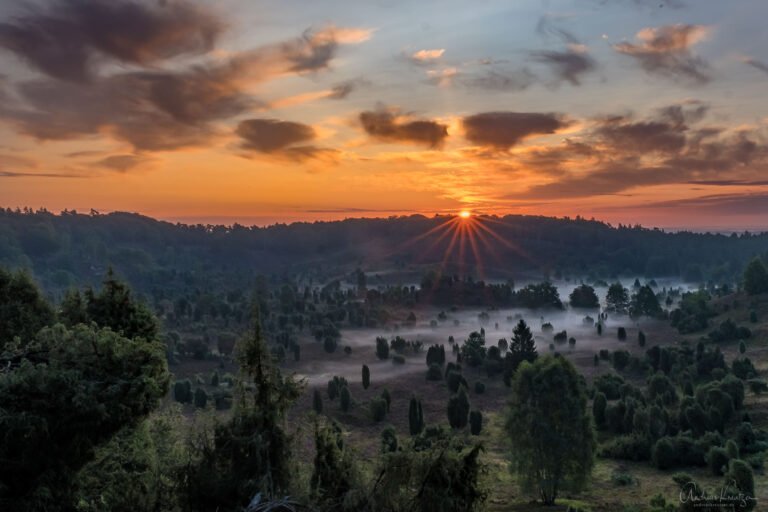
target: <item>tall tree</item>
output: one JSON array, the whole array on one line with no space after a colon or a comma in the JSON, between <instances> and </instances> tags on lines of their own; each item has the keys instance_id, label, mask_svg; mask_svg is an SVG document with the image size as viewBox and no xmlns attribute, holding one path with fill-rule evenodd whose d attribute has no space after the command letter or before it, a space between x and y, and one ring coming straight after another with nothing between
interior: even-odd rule
<instances>
[{"instance_id":1,"label":"tall tree","mask_svg":"<svg viewBox=\"0 0 768 512\"><path fill-rule=\"evenodd\" d=\"M506 426L511 448L511 466L516 473L524 489L538 496L544 504L552 505L563 488L578 489L582 487L591 471L596 443L590 416L586 411L587 397L582 383L573 365L562 356L546 356L531 363L522 364L515 375Z\"/></svg>"},{"instance_id":2,"label":"tall tree","mask_svg":"<svg viewBox=\"0 0 768 512\"><path fill-rule=\"evenodd\" d=\"M654 291L650 286L644 285L639 288L636 293L633 294L629 312L634 317L644 316L655 317L659 317L663 312L663 311Z\"/></svg>"},{"instance_id":3,"label":"tall tree","mask_svg":"<svg viewBox=\"0 0 768 512\"><path fill-rule=\"evenodd\" d=\"M504 373L505 382L510 383L512 377L519 366L523 361L534 362L538 356L533 335L529 327L525 321L521 319L513 330L513 336L507 352L505 356Z\"/></svg>"},{"instance_id":4,"label":"tall tree","mask_svg":"<svg viewBox=\"0 0 768 512\"><path fill-rule=\"evenodd\" d=\"M163 348L157 340L130 339L109 329L100 330L95 326L78 325L69 329L59 323L31 335L31 330L21 338L5 346L0 362L4 370L0 375L0 461L0 506L1 510L72 510L75 506L75 476L120 430L130 437L132 431L159 403L160 398L168 391L169 375ZM34 307L21 308L35 327L52 320L51 308L41 299L38 291L22 278L22 294L16 296L0 295L0 312L18 309L18 300Z\"/></svg>"},{"instance_id":5,"label":"tall tree","mask_svg":"<svg viewBox=\"0 0 768 512\"><path fill-rule=\"evenodd\" d=\"M768 270L762 260L757 257L750 261L745 270L743 278L745 291L749 294L752 295L764 293L768 293Z\"/></svg>"},{"instance_id":6,"label":"tall tree","mask_svg":"<svg viewBox=\"0 0 768 512\"><path fill-rule=\"evenodd\" d=\"M627 313L630 303L630 299L628 290L621 283L617 282L609 286L606 296L606 308L610 311L614 311L618 313Z\"/></svg>"},{"instance_id":7,"label":"tall tree","mask_svg":"<svg viewBox=\"0 0 768 512\"><path fill-rule=\"evenodd\" d=\"M594 309L599 307L599 300L593 287L586 284L582 284L574 289L571 293L569 297L571 307L590 309Z\"/></svg>"},{"instance_id":8,"label":"tall tree","mask_svg":"<svg viewBox=\"0 0 768 512\"><path fill-rule=\"evenodd\" d=\"M215 427L211 435L204 435L194 447L195 461L189 465L184 481L188 508L195 511L240 511L258 492L267 497L278 496L288 491L293 481L294 472L290 438L284 426L286 411L300 394L301 385L291 378L285 378L273 360L262 334L259 309L255 307L254 324L250 335L241 340L237 348L240 371L234 414L230 420Z\"/></svg>"},{"instance_id":9,"label":"tall tree","mask_svg":"<svg viewBox=\"0 0 768 512\"><path fill-rule=\"evenodd\" d=\"M54 319L54 313L52 309L28 274L20 271L11 273L0 267L0 351L17 336L24 342L29 342L37 333L43 327L51 324Z\"/></svg>"}]
</instances>

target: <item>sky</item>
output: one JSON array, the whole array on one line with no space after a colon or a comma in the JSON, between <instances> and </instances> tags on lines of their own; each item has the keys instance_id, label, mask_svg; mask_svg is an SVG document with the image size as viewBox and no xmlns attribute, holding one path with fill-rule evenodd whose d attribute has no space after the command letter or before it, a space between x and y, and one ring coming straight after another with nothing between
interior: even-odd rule
<instances>
[{"instance_id":1,"label":"sky","mask_svg":"<svg viewBox=\"0 0 768 512\"><path fill-rule=\"evenodd\" d=\"M768 35L764 28L768 5L764 0L474 0L406 1L102 0L4 0L0 5L0 206L86 211L132 211L172 221L252 224L422 213L524 214L596 218L610 222L678 229L764 229L768 222Z\"/></svg>"}]
</instances>

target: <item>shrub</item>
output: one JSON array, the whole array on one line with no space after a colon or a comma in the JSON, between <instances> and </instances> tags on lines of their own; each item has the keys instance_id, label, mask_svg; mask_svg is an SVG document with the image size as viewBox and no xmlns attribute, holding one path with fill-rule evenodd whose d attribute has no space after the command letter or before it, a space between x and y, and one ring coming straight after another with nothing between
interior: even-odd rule
<instances>
[{"instance_id":1,"label":"shrub","mask_svg":"<svg viewBox=\"0 0 768 512\"><path fill-rule=\"evenodd\" d=\"M424 427L423 411L421 401L412 396L409 405L409 431L412 436L420 434L423 431Z\"/></svg>"},{"instance_id":2,"label":"shrub","mask_svg":"<svg viewBox=\"0 0 768 512\"><path fill-rule=\"evenodd\" d=\"M640 347L644 347L646 344L646 338L645 334L641 329L638 333L638 343Z\"/></svg>"},{"instance_id":3,"label":"shrub","mask_svg":"<svg viewBox=\"0 0 768 512\"><path fill-rule=\"evenodd\" d=\"M343 412L348 412L351 406L352 401L351 394L347 386L342 386L340 394L340 407Z\"/></svg>"},{"instance_id":4,"label":"shrub","mask_svg":"<svg viewBox=\"0 0 768 512\"><path fill-rule=\"evenodd\" d=\"M728 468L729 456L725 449L720 447L711 447L706 456L707 463L711 473L715 476L722 476Z\"/></svg>"},{"instance_id":5,"label":"shrub","mask_svg":"<svg viewBox=\"0 0 768 512\"><path fill-rule=\"evenodd\" d=\"M389 358L389 344L386 338L382 337L376 337L376 355L379 359L384 360Z\"/></svg>"},{"instance_id":6,"label":"shrub","mask_svg":"<svg viewBox=\"0 0 768 512\"><path fill-rule=\"evenodd\" d=\"M606 410L607 404L606 395L601 392L596 392L593 402L593 415L596 425L598 429L604 428L606 421Z\"/></svg>"},{"instance_id":7,"label":"shrub","mask_svg":"<svg viewBox=\"0 0 768 512\"><path fill-rule=\"evenodd\" d=\"M621 371L625 369L629 363L630 359L630 353L625 350L617 350L613 352L612 359L613 365L616 370Z\"/></svg>"},{"instance_id":8,"label":"shrub","mask_svg":"<svg viewBox=\"0 0 768 512\"><path fill-rule=\"evenodd\" d=\"M599 366L599 356L596 354L595 353L593 360L594 367L595 366Z\"/></svg>"},{"instance_id":9,"label":"shrub","mask_svg":"<svg viewBox=\"0 0 768 512\"><path fill-rule=\"evenodd\" d=\"M475 410L470 412L469 418L470 428L470 433L476 436L480 434L482 429L482 415L480 411Z\"/></svg>"},{"instance_id":10,"label":"shrub","mask_svg":"<svg viewBox=\"0 0 768 512\"><path fill-rule=\"evenodd\" d=\"M210 380L210 385L214 387L218 387L219 385L219 380L220 380L218 371L213 371Z\"/></svg>"},{"instance_id":11,"label":"shrub","mask_svg":"<svg viewBox=\"0 0 768 512\"><path fill-rule=\"evenodd\" d=\"M668 469L673 467L677 462L677 455L673 441L668 437L663 437L657 441L652 450L652 458L655 466L659 469Z\"/></svg>"},{"instance_id":12,"label":"shrub","mask_svg":"<svg viewBox=\"0 0 768 512\"><path fill-rule=\"evenodd\" d=\"M214 405L216 410L227 410L231 409L233 402L233 398L231 392L222 390L216 391L213 395Z\"/></svg>"},{"instance_id":13,"label":"shrub","mask_svg":"<svg viewBox=\"0 0 768 512\"><path fill-rule=\"evenodd\" d=\"M623 327L619 327L617 332L617 336L620 341L625 341L627 337L627 333L625 328Z\"/></svg>"},{"instance_id":14,"label":"shrub","mask_svg":"<svg viewBox=\"0 0 768 512\"><path fill-rule=\"evenodd\" d=\"M390 410L391 406L391 396L387 388L386 388L382 391L381 396L381 397L385 402L386 406L386 410L387 414Z\"/></svg>"},{"instance_id":15,"label":"shrub","mask_svg":"<svg viewBox=\"0 0 768 512\"><path fill-rule=\"evenodd\" d=\"M464 387L460 387L458 393L454 394L449 400L447 410L448 417L450 426L454 429L459 429L464 428L467 424L470 407L468 396Z\"/></svg>"},{"instance_id":16,"label":"shrub","mask_svg":"<svg viewBox=\"0 0 768 512\"><path fill-rule=\"evenodd\" d=\"M398 449L398 441L395 429L391 426L387 426L382 430L381 435L381 453L387 453L396 452Z\"/></svg>"},{"instance_id":17,"label":"shrub","mask_svg":"<svg viewBox=\"0 0 768 512\"><path fill-rule=\"evenodd\" d=\"M616 436L603 445L601 452L603 456L609 457L617 459L639 461L649 460L651 457L651 444L647 437L634 434Z\"/></svg>"},{"instance_id":18,"label":"shrub","mask_svg":"<svg viewBox=\"0 0 768 512\"><path fill-rule=\"evenodd\" d=\"M192 400L191 382L187 379L180 381L176 381L174 384L174 398L177 402L184 403L190 403Z\"/></svg>"},{"instance_id":19,"label":"shrub","mask_svg":"<svg viewBox=\"0 0 768 512\"><path fill-rule=\"evenodd\" d=\"M352 353L352 349L351 346L347 345L348 346L345 346L343 350L346 355L350 355Z\"/></svg>"},{"instance_id":20,"label":"shrub","mask_svg":"<svg viewBox=\"0 0 768 512\"><path fill-rule=\"evenodd\" d=\"M368 366L364 364L362 367L362 384L363 388L367 390L370 385L370 371Z\"/></svg>"},{"instance_id":21,"label":"shrub","mask_svg":"<svg viewBox=\"0 0 768 512\"><path fill-rule=\"evenodd\" d=\"M392 358L392 362L395 364L405 364L406 360L404 356L400 354L394 354Z\"/></svg>"},{"instance_id":22,"label":"shrub","mask_svg":"<svg viewBox=\"0 0 768 512\"><path fill-rule=\"evenodd\" d=\"M619 376L610 374L603 374L594 380L594 389L603 393L604 393L607 399L612 400L620 398L621 394L621 386L625 384L625 382L623 378Z\"/></svg>"},{"instance_id":23,"label":"shrub","mask_svg":"<svg viewBox=\"0 0 768 512\"><path fill-rule=\"evenodd\" d=\"M371 417L373 421L377 423L382 421L385 419L387 412L387 401L383 398L373 398L370 403L370 407Z\"/></svg>"},{"instance_id":24,"label":"shrub","mask_svg":"<svg viewBox=\"0 0 768 512\"><path fill-rule=\"evenodd\" d=\"M739 459L739 449L737 443L733 439L729 439L726 443L725 449L729 458L732 459Z\"/></svg>"},{"instance_id":25,"label":"shrub","mask_svg":"<svg viewBox=\"0 0 768 512\"><path fill-rule=\"evenodd\" d=\"M324 338L323 345L324 350L328 353L334 353L337 347L337 342L335 338L328 336Z\"/></svg>"},{"instance_id":26,"label":"shrub","mask_svg":"<svg viewBox=\"0 0 768 512\"><path fill-rule=\"evenodd\" d=\"M613 470L611 477L611 480L614 485L621 486L627 486L632 485L635 481L634 477L630 473L617 470Z\"/></svg>"},{"instance_id":27,"label":"shrub","mask_svg":"<svg viewBox=\"0 0 768 512\"><path fill-rule=\"evenodd\" d=\"M323 410L323 402L321 393L318 389L314 389L313 396L313 407L314 411L318 414L322 414Z\"/></svg>"},{"instance_id":28,"label":"shrub","mask_svg":"<svg viewBox=\"0 0 768 512\"><path fill-rule=\"evenodd\" d=\"M740 459L730 460L727 479L734 484L739 491L749 497L754 498L755 494L754 483L754 475L752 470L748 463ZM746 501L747 506L740 510L753 510L756 500L752 499Z\"/></svg>"},{"instance_id":29,"label":"shrub","mask_svg":"<svg viewBox=\"0 0 768 512\"><path fill-rule=\"evenodd\" d=\"M468 388L468 384L466 380L461 373L455 371L451 371L447 377L447 383L449 390L453 393L457 393L460 387Z\"/></svg>"},{"instance_id":30,"label":"shrub","mask_svg":"<svg viewBox=\"0 0 768 512\"><path fill-rule=\"evenodd\" d=\"M443 376L442 372L442 368L436 363L432 363L427 370L426 379L432 381L437 381L442 380Z\"/></svg>"},{"instance_id":31,"label":"shrub","mask_svg":"<svg viewBox=\"0 0 768 512\"><path fill-rule=\"evenodd\" d=\"M199 387L195 390L194 397L194 403L196 407L201 408L205 408L207 404L208 400L208 394L204 389Z\"/></svg>"},{"instance_id":32,"label":"shrub","mask_svg":"<svg viewBox=\"0 0 768 512\"><path fill-rule=\"evenodd\" d=\"M560 343L564 343L566 342L568 338L567 332L568 331L564 330L555 334L553 338L555 342Z\"/></svg>"},{"instance_id":33,"label":"shrub","mask_svg":"<svg viewBox=\"0 0 768 512\"><path fill-rule=\"evenodd\" d=\"M474 386L474 390L476 394L482 394L485 392L486 388L485 384L483 382L477 381Z\"/></svg>"}]
</instances>

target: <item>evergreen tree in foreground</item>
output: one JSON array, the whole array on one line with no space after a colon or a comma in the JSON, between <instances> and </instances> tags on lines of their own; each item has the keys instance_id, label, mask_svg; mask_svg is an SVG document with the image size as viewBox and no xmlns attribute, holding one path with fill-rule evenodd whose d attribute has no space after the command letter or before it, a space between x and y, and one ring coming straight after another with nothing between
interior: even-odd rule
<instances>
[{"instance_id":1,"label":"evergreen tree in foreground","mask_svg":"<svg viewBox=\"0 0 768 512\"><path fill-rule=\"evenodd\" d=\"M212 433L204 434L193 449L195 460L189 466L185 476L187 507L195 511L218 510L224 512L241 511L257 493L267 497L279 496L290 491L294 473L290 436L285 429L285 414L300 393L302 386L291 378L285 378L274 363L262 335L259 314L256 309L252 333L240 342L237 351L241 371L233 415L230 420L215 427Z\"/></svg>"}]
</instances>

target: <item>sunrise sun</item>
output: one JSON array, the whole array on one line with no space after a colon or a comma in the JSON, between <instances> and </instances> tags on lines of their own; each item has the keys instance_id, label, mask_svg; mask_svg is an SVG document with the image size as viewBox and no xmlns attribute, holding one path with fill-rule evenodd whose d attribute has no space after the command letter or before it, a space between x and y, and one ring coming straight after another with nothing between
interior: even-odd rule
<instances>
[{"instance_id":1,"label":"sunrise sun","mask_svg":"<svg viewBox=\"0 0 768 512\"><path fill-rule=\"evenodd\" d=\"M467 210L463 210L458 213L459 217L463 219L467 219L471 217L471 212Z\"/></svg>"}]
</instances>

